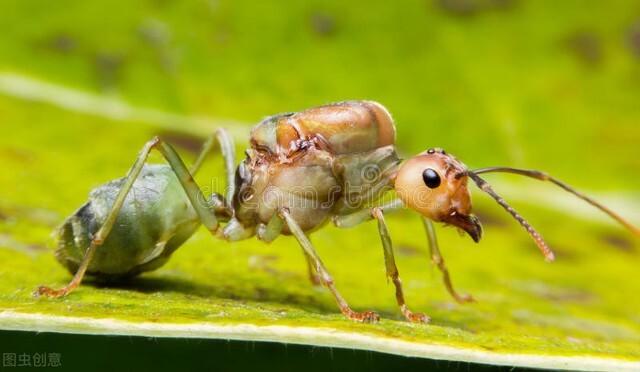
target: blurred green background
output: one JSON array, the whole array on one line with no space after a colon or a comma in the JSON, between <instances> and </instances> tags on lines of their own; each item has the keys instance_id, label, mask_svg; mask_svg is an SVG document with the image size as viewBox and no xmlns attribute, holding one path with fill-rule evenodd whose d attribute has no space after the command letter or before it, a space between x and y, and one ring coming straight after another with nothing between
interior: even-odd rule
<instances>
[{"instance_id":1,"label":"blurred green background","mask_svg":"<svg viewBox=\"0 0 640 372\"><path fill-rule=\"evenodd\" d=\"M640 104L640 1L421 0L417 1L272 1L111 1L3 1L0 17L0 68L88 91L120 97L132 103L184 114L228 118L252 123L269 114L300 109L332 101L354 98L376 99L386 105L397 119L400 148L409 155L435 145L447 148L469 164L506 164L541 167L591 189L622 188L637 189L640 185L638 152Z\"/></svg>"},{"instance_id":2,"label":"blurred green background","mask_svg":"<svg viewBox=\"0 0 640 372\"><path fill-rule=\"evenodd\" d=\"M485 223L487 236L478 247L451 229L441 230L442 248L458 288L472 292L481 302L466 308L454 305L442 288L437 271L430 267L418 219L407 213L389 219L409 304L433 317L435 325L418 329L401 323L390 286L385 283L381 248L373 224L342 232L331 227L314 234L314 241L344 295L355 307L379 310L389 321L364 329L341 319L329 295L306 284L304 261L294 240L280 239L269 247L254 241L230 244L215 241L201 231L162 269L120 289L87 285L69 298L53 302L31 299L30 292L39 284L63 285L70 277L52 258L51 230L84 201L91 188L124 174L145 141L157 133L166 137L191 161L202 138L219 125L235 132L239 155L247 144L249 127L267 115L348 99L374 99L384 104L396 118L399 150L405 157L433 146L443 147L471 167L506 165L544 170L593 195L638 224L640 208L640 1L534 0L310 1L41 1L0 1L0 222L0 308L5 310L134 320L236 322L322 326L490 350L640 358L640 284L636 278L640 249L638 241L595 211L549 185L497 174L489 179L542 232L559 255L556 264L546 265L524 232L486 196L475 193L476 210ZM202 186L221 176L217 158L198 179Z\"/></svg>"}]
</instances>

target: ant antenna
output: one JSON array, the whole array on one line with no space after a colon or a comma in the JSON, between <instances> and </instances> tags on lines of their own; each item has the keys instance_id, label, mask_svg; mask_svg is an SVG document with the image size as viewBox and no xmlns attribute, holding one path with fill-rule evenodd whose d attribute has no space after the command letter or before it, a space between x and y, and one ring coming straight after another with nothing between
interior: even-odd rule
<instances>
[{"instance_id":1,"label":"ant antenna","mask_svg":"<svg viewBox=\"0 0 640 372\"><path fill-rule=\"evenodd\" d=\"M543 181L548 181L583 200L602 211L620 223L637 236L640 237L640 229L636 227L619 215L600 203L576 190L565 183L543 172L532 170L526 170L507 167L491 167L479 169L471 172L477 175L482 173L497 172L501 172L517 174Z\"/></svg>"},{"instance_id":2,"label":"ant antenna","mask_svg":"<svg viewBox=\"0 0 640 372\"><path fill-rule=\"evenodd\" d=\"M545 257L546 261L552 261L556 258L554 254L542 237L527 221L500 196L496 193L486 181L477 175L478 173L489 172L486 170L481 168L480 172L476 171L467 171L466 173L476 184L480 189L488 194L521 224L530 235Z\"/></svg>"}]
</instances>

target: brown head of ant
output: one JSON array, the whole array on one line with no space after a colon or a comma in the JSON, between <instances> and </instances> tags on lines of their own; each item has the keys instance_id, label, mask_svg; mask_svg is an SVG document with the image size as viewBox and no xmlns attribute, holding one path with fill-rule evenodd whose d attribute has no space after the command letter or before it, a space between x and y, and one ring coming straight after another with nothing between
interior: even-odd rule
<instances>
[{"instance_id":1,"label":"brown head of ant","mask_svg":"<svg viewBox=\"0 0 640 372\"><path fill-rule=\"evenodd\" d=\"M468 179L466 166L453 156L438 148L432 148L404 162L399 168L395 181L395 188L398 195L405 205L431 220L455 226L466 232L475 242L479 242L482 236L482 227L478 218L472 214L472 206L470 194L467 185Z\"/></svg>"},{"instance_id":2,"label":"brown head of ant","mask_svg":"<svg viewBox=\"0 0 640 372\"><path fill-rule=\"evenodd\" d=\"M549 262L556 257L541 235L482 178L480 174L499 172L515 174L550 182L601 210L624 226L636 236L640 236L640 230L615 212L563 182L541 171L520 169L508 167L492 167L470 170L453 156L438 148L432 148L406 161L401 165L395 178L395 188L398 195L405 205L432 220L455 226L467 232L474 241L478 242L482 235L482 228L479 219L471 213L472 207L470 195L467 187L468 179L472 180L480 190L488 194L512 216L529 234Z\"/></svg>"}]
</instances>

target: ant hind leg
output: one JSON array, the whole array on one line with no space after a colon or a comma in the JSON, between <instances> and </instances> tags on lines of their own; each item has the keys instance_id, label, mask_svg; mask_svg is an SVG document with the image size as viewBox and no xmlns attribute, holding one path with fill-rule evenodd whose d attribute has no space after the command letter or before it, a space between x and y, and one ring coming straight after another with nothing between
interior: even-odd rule
<instances>
[{"instance_id":1,"label":"ant hind leg","mask_svg":"<svg viewBox=\"0 0 640 372\"><path fill-rule=\"evenodd\" d=\"M313 286L321 286L322 282L320 276L315 268L313 261L313 260L305 251L304 253L307 264L308 272L308 276L309 280Z\"/></svg>"},{"instance_id":2,"label":"ant hind leg","mask_svg":"<svg viewBox=\"0 0 640 372\"><path fill-rule=\"evenodd\" d=\"M117 195L115 201L104 222L93 238L85 253L82 261L72 280L64 288L56 289L41 285L34 294L55 298L65 296L79 286L97 249L101 246L111 231L129 192L133 186L135 181L142 170L152 149L157 149L165 158L173 170L185 191L202 224L213 233L217 231L219 223L214 210L209 208L200 189L182 160L173 148L168 144L156 137L145 144L127 175L124 183Z\"/></svg>"},{"instance_id":3,"label":"ant hind leg","mask_svg":"<svg viewBox=\"0 0 640 372\"><path fill-rule=\"evenodd\" d=\"M223 155L227 185L226 196L226 202L230 207L235 191L235 147L233 139L226 129L220 128L210 135L203 145L201 150L196 160L190 169L190 173L195 176L200 169L207 156L218 147Z\"/></svg>"}]
</instances>

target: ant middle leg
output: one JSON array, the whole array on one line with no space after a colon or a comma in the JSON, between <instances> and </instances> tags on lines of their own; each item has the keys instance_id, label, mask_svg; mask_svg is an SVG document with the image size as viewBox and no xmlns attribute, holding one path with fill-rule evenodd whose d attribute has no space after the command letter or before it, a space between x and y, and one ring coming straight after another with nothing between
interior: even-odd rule
<instances>
[{"instance_id":1,"label":"ant middle leg","mask_svg":"<svg viewBox=\"0 0 640 372\"><path fill-rule=\"evenodd\" d=\"M459 295L454 288L449 273L439 249L434 227L431 221L423 217L423 222L428 238L431 257L432 261L436 264L443 275L443 279L446 289L456 301L460 303L473 302L473 297L467 294ZM333 221L336 226L340 228L346 228L355 226L359 224L375 218L374 214L372 209L364 209L354 213L342 216L335 217ZM384 213L395 211L402 208L403 204L398 198L392 201L379 207L378 208Z\"/></svg>"},{"instance_id":2,"label":"ant middle leg","mask_svg":"<svg viewBox=\"0 0 640 372\"><path fill-rule=\"evenodd\" d=\"M184 189L190 202L197 214L201 223L210 231L214 233L218 230L219 224L214 208L209 207L200 189L193 179L191 174L180 157L170 145L164 142L158 136L145 144L127 175L124 182L115 199L114 203L106 217L104 222L93 237L73 278L65 287L56 290L46 286L40 286L34 294L55 298L65 296L79 286L91 262L96 251L107 238L115 223L128 194L145 164L151 150L155 148L164 156Z\"/></svg>"},{"instance_id":3,"label":"ant middle leg","mask_svg":"<svg viewBox=\"0 0 640 372\"><path fill-rule=\"evenodd\" d=\"M405 318L413 322L429 322L429 317L421 313L414 313L408 309L404 297L402 285L397 267L395 261L392 244L383 214L395 211L400 209L404 206L399 199L395 199L379 207L368 208L346 215L334 217L333 222L338 228L349 228L370 220L375 218L378 222L378 227L383 247L386 271L388 277L392 279L394 285L396 290L396 300Z\"/></svg>"},{"instance_id":4,"label":"ant middle leg","mask_svg":"<svg viewBox=\"0 0 640 372\"><path fill-rule=\"evenodd\" d=\"M320 286L322 285L322 281L320 276L318 272L315 267L312 257L310 257L305 251L304 253L305 259L307 263L308 276L309 280L313 286Z\"/></svg>"},{"instance_id":5,"label":"ant middle leg","mask_svg":"<svg viewBox=\"0 0 640 372\"><path fill-rule=\"evenodd\" d=\"M445 262L440 252L434 225L428 218L422 217L425 230L427 234L431 256L433 262L441 272L443 276L443 281L447 290L457 303L462 303L475 302L474 298L468 294L458 294L454 288L451 280L449 272L445 264Z\"/></svg>"},{"instance_id":6,"label":"ant middle leg","mask_svg":"<svg viewBox=\"0 0 640 372\"><path fill-rule=\"evenodd\" d=\"M257 227L257 238L264 242L270 243L280 235L284 226L284 219L277 213L275 213L267 224L262 224ZM321 285L321 280L316 270L311 257L303 250L304 255L307 263L309 279L314 286Z\"/></svg>"},{"instance_id":7,"label":"ant middle leg","mask_svg":"<svg viewBox=\"0 0 640 372\"><path fill-rule=\"evenodd\" d=\"M357 312L351 309L348 304L335 287L334 282L307 236L290 214L287 209L282 209L279 213L282 219L284 220L288 227L312 262L318 274L321 281L332 293L342 313L348 318L355 321L364 322L376 322L380 319L376 313L371 311Z\"/></svg>"}]
</instances>

